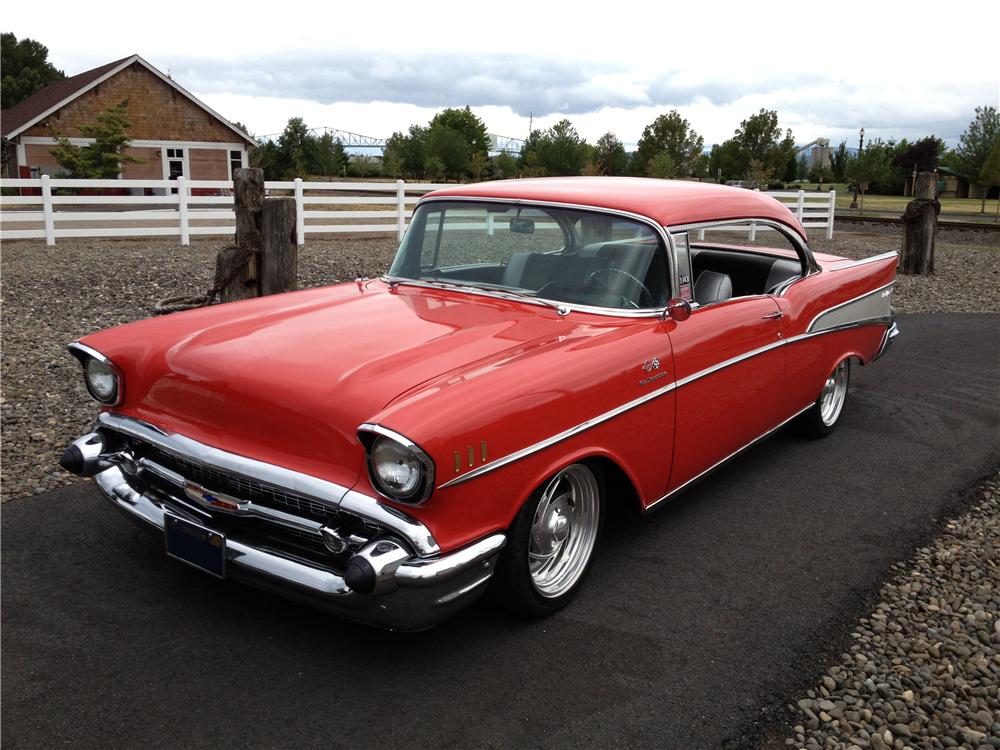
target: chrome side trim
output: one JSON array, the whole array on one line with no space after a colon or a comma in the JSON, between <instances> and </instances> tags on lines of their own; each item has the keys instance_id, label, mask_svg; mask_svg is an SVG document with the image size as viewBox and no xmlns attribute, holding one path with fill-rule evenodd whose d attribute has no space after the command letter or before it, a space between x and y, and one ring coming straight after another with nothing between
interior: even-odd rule
<instances>
[{"instance_id":1,"label":"chrome side trim","mask_svg":"<svg viewBox=\"0 0 1000 750\"><path fill-rule=\"evenodd\" d=\"M381 504L376 498L352 491L338 484L211 447L181 435L169 434L143 421L105 411L98 417L98 426L125 434L148 443L179 457L250 478L280 489L304 495L382 526L410 543L421 557L436 554L441 550L431 532L422 524L398 510Z\"/></svg>"},{"instance_id":2,"label":"chrome side trim","mask_svg":"<svg viewBox=\"0 0 1000 750\"><path fill-rule=\"evenodd\" d=\"M780 339L772 343L747 352L729 359L680 379L674 384L678 388L705 377L718 371L739 363L743 361L783 346L787 344L786 339Z\"/></svg>"},{"instance_id":3,"label":"chrome side trim","mask_svg":"<svg viewBox=\"0 0 1000 750\"><path fill-rule=\"evenodd\" d=\"M682 490L700 479L731 459L769 436L813 406L815 404L809 404L775 426L752 440L748 443L706 469L648 505L643 509L644 513L651 510L660 503L678 493Z\"/></svg>"},{"instance_id":4,"label":"chrome side trim","mask_svg":"<svg viewBox=\"0 0 1000 750\"><path fill-rule=\"evenodd\" d=\"M441 489L460 484L507 465L596 426L673 390L677 387L676 383L670 383L658 389L566 430L506 456L481 466L463 475L454 478L440 485L437 489Z\"/></svg>"},{"instance_id":5,"label":"chrome side trim","mask_svg":"<svg viewBox=\"0 0 1000 750\"><path fill-rule=\"evenodd\" d=\"M895 284L895 280L871 291L862 294L852 299L829 308L817 314L810 322L806 329L807 333L816 330L817 323L823 318L851 305L862 303L869 298L891 288ZM873 309L868 309L872 306L862 307L862 314L858 320L860 321L886 317L891 314L891 292L879 298L878 303ZM845 320L834 324L836 326L854 322L849 320ZM884 304L881 303L884 298ZM873 312L877 314L869 314Z\"/></svg>"},{"instance_id":6,"label":"chrome side trim","mask_svg":"<svg viewBox=\"0 0 1000 750\"><path fill-rule=\"evenodd\" d=\"M685 377L550 437L486 464L438 486L439 490L460 484L488 473L554 445L663 395L726 368L779 347L787 346L805 339L858 327L881 324L888 325L892 323L891 318L877 318L850 323L784 339L747 352Z\"/></svg>"},{"instance_id":7,"label":"chrome side trim","mask_svg":"<svg viewBox=\"0 0 1000 750\"><path fill-rule=\"evenodd\" d=\"M889 252L854 261L850 261L843 264L832 267L826 267L828 271L833 272L851 269L860 266L892 258L898 258L900 252L896 251Z\"/></svg>"},{"instance_id":8,"label":"chrome side trim","mask_svg":"<svg viewBox=\"0 0 1000 750\"><path fill-rule=\"evenodd\" d=\"M360 440L363 433L385 437L398 443L412 451L423 466L425 473L422 492L411 499L403 499L382 491L377 480L371 461L371 442L362 441L365 448L366 463L373 488L383 496L396 502L419 504L427 500L433 491L435 478L435 464L428 454L417 444L405 436L375 423L363 423L357 429Z\"/></svg>"}]
</instances>

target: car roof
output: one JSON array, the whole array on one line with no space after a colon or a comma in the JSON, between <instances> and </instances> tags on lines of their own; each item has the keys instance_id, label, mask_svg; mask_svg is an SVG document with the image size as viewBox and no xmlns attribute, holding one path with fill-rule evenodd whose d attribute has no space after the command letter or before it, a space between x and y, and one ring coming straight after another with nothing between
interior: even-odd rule
<instances>
[{"instance_id":1,"label":"car roof","mask_svg":"<svg viewBox=\"0 0 1000 750\"><path fill-rule=\"evenodd\" d=\"M793 213L776 199L761 192L715 184L651 178L583 176L574 177L530 178L457 185L433 191L423 198L454 197L516 199L590 206L634 213L647 217L664 226L676 226L731 219L760 218L773 220L787 226L805 239L805 232Z\"/></svg>"}]
</instances>

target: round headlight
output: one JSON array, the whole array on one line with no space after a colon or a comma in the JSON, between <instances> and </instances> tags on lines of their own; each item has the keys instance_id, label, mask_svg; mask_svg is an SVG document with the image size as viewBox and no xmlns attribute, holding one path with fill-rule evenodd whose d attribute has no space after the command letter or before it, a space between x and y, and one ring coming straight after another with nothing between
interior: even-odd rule
<instances>
[{"instance_id":1,"label":"round headlight","mask_svg":"<svg viewBox=\"0 0 1000 750\"><path fill-rule=\"evenodd\" d=\"M88 388L93 396L100 401L108 403L113 402L116 398L118 390L118 377L111 367L99 360L91 358L87 362L85 368L85 375Z\"/></svg>"},{"instance_id":2,"label":"round headlight","mask_svg":"<svg viewBox=\"0 0 1000 750\"><path fill-rule=\"evenodd\" d=\"M373 443L371 449L371 461L374 477L386 494L403 499L410 497L417 492L422 483L424 467L416 453L411 449L388 437L380 436Z\"/></svg>"}]
</instances>

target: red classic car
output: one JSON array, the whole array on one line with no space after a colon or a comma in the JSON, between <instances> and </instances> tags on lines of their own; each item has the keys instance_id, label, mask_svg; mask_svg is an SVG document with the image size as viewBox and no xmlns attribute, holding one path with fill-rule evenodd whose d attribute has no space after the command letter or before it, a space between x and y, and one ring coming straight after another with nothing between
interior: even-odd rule
<instances>
[{"instance_id":1,"label":"red classic car","mask_svg":"<svg viewBox=\"0 0 1000 750\"><path fill-rule=\"evenodd\" d=\"M801 225L781 203L758 192L712 185L632 178L553 178L461 185L431 193L422 199L386 276L174 314L95 333L69 346L83 365L88 392L103 405L93 430L66 449L61 465L94 480L116 508L162 535L168 554L217 576L237 578L364 622L395 629L427 628L492 589L502 602L524 613L541 616L565 605L577 593L594 557L607 507L616 502L653 510L723 462L794 419L808 433L822 437L835 429L847 396L851 363L878 359L897 332L890 300L897 267L895 253L856 261L811 252ZM767 245L739 243L748 233L766 235Z\"/></svg>"}]
</instances>

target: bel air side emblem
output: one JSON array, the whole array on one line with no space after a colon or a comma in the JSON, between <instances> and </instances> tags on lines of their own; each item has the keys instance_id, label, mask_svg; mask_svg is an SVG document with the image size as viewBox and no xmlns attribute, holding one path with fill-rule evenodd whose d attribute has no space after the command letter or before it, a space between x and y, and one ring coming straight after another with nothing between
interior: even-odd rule
<instances>
[{"instance_id":1,"label":"bel air side emblem","mask_svg":"<svg viewBox=\"0 0 1000 750\"><path fill-rule=\"evenodd\" d=\"M639 385L644 385L667 376L667 372L659 372L661 365L659 358L655 356L643 362L642 369L648 376L639 381Z\"/></svg>"}]
</instances>

